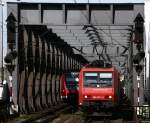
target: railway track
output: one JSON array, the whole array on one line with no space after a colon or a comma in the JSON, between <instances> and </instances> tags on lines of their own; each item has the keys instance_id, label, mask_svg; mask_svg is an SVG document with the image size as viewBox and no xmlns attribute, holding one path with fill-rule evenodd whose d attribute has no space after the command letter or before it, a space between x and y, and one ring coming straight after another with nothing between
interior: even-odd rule
<instances>
[{"instance_id":1,"label":"railway track","mask_svg":"<svg viewBox=\"0 0 150 123\"><path fill-rule=\"evenodd\" d=\"M123 119L110 120L110 119L96 120L88 119L90 120L88 120L83 123L137 123L134 121L123 121Z\"/></svg>"},{"instance_id":2,"label":"railway track","mask_svg":"<svg viewBox=\"0 0 150 123\"><path fill-rule=\"evenodd\" d=\"M84 123L138 123L135 121L126 121L121 118L114 119L113 117L109 115L105 116L104 115L98 116L87 115L86 117L85 115Z\"/></svg>"},{"instance_id":3,"label":"railway track","mask_svg":"<svg viewBox=\"0 0 150 123\"><path fill-rule=\"evenodd\" d=\"M62 105L58 105L46 110L36 113L28 115L24 115L16 119L11 120L6 123L48 123L57 117L63 112L65 112L69 111L72 107L65 104L60 104Z\"/></svg>"},{"instance_id":4,"label":"railway track","mask_svg":"<svg viewBox=\"0 0 150 123\"><path fill-rule=\"evenodd\" d=\"M66 107L54 112L53 113L43 117L31 122L32 123L49 123L54 119L58 117L61 113L67 111L71 109L71 106L68 106Z\"/></svg>"},{"instance_id":5,"label":"railway track","mask_svg":"<svg viewBox=\"0 0 150 123\"><path fill-rule=\"evenodd\" d=\"M53 106L52 108L45 111L40 112L35 114L31 114L29 115L30 117L22 119L20 117L20 120L16 121L15 120L7 122L8 123L136 123L138 122L130 121L125 121L122 119L113 119L111 114L106 113L108 114L107 115L101 114L99 115L94 113L94 115L89 114L85 114L82 112L78 110L77 110L73 112L73 111L75 107L70 106L66 104L60 104L62 105Z\"/></svg>"}]
</instances>

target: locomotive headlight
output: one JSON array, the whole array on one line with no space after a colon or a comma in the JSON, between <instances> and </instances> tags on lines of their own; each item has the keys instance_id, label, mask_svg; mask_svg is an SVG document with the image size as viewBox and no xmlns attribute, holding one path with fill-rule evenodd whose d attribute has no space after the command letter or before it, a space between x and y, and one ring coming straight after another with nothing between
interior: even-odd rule
<instances>
[{"instance_id":1,"label":"locomotive headlight","mask_svg":"<svg viewBox=\"0 0 150 123\"><path fill-rule=\"evenodd\" d=\"M85 98L87 98L86 94L84 97Z\"/></svg>"},{"instance_id":2,"label":"locomotive headlight","mask_svg":"<svg viewBox=\"0 0 150 123\"><path fill-rule=\"evenodd\" d=\"M108 96L109 99L112 99L112 96Z\"/></svg>"},{"instance_id":3,"label":"locomotive headlight","mask_svg":"<svg viewBox=\"0 0 150 123\"><path fill-rule=\"evenodd\" d=\"M76 79L75 77L75 81L78 82L79 80L78 76Z\"/></svg>"}]
</instances>

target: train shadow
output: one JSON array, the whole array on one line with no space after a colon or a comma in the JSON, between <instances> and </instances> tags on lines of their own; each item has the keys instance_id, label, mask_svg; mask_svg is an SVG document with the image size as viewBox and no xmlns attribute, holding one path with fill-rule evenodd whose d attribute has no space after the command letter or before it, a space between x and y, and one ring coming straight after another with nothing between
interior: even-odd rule
<instances>
[{"instance_id":1,"label":"train shadow","mask_svg":"<svg viewBox=\"0 0 150 123\"><path fill-rule=\"evenodd\" d=\"M119 107L117 108L101 109L97 111L92 109L87 108L86 111L84 108L84 111L82 110L84 113L86 118L87 117L92 117L92 119L99 120L107 119L112 120L123 119L125 121L133 121L133 116L134 118L133 113L134 115L133 111L134 112L132 107Z\"/></svg>"}]
</instances>

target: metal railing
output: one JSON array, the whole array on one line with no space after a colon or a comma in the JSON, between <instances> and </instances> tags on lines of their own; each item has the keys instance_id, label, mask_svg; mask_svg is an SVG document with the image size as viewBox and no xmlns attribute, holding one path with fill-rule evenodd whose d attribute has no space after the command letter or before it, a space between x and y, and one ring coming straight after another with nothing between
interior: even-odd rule
<instances>
[{"instance_id":1,"label":"metal railing","mask_svg":"<svg viewBox=\"0 0 150 123\"><path fill-rule=\"evenodd\" d=\"M144 120L150 120L150 106L146 106L148 105L144 106L135 106L135 111L138 118Z\"/></svg>"}]
</instances>

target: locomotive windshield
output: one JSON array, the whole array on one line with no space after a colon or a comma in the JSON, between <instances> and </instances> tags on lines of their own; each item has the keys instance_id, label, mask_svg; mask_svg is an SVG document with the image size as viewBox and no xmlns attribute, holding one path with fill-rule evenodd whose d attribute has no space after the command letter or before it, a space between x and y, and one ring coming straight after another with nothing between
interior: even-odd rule
<instances>
[{"instance_id":1,"label":"locomotive windshield","mask_svg":"<svg viewBox=\"0 0 150 123\"><path fill-rule=\"evenodd\" d=\"M66 84L67 88L73 90L71 89L75 89L76 90L78 85L78 81L76 81L76 75L69 73L71 74L66 74Z\"/></svg>"},{"instance_id":2,"label":"locomotive windshield","mask_svg":"<svg viewBox=\"0 0 150 123\"><path fill-rule=\"evenodd\" d=\"M111 87L112 85L112 73L98 73L94 72L96 73L92 72L91 73L89 72L88 74L88 72L84 74L84 86L91 87Z\"/></svg>"}]
</instances>

